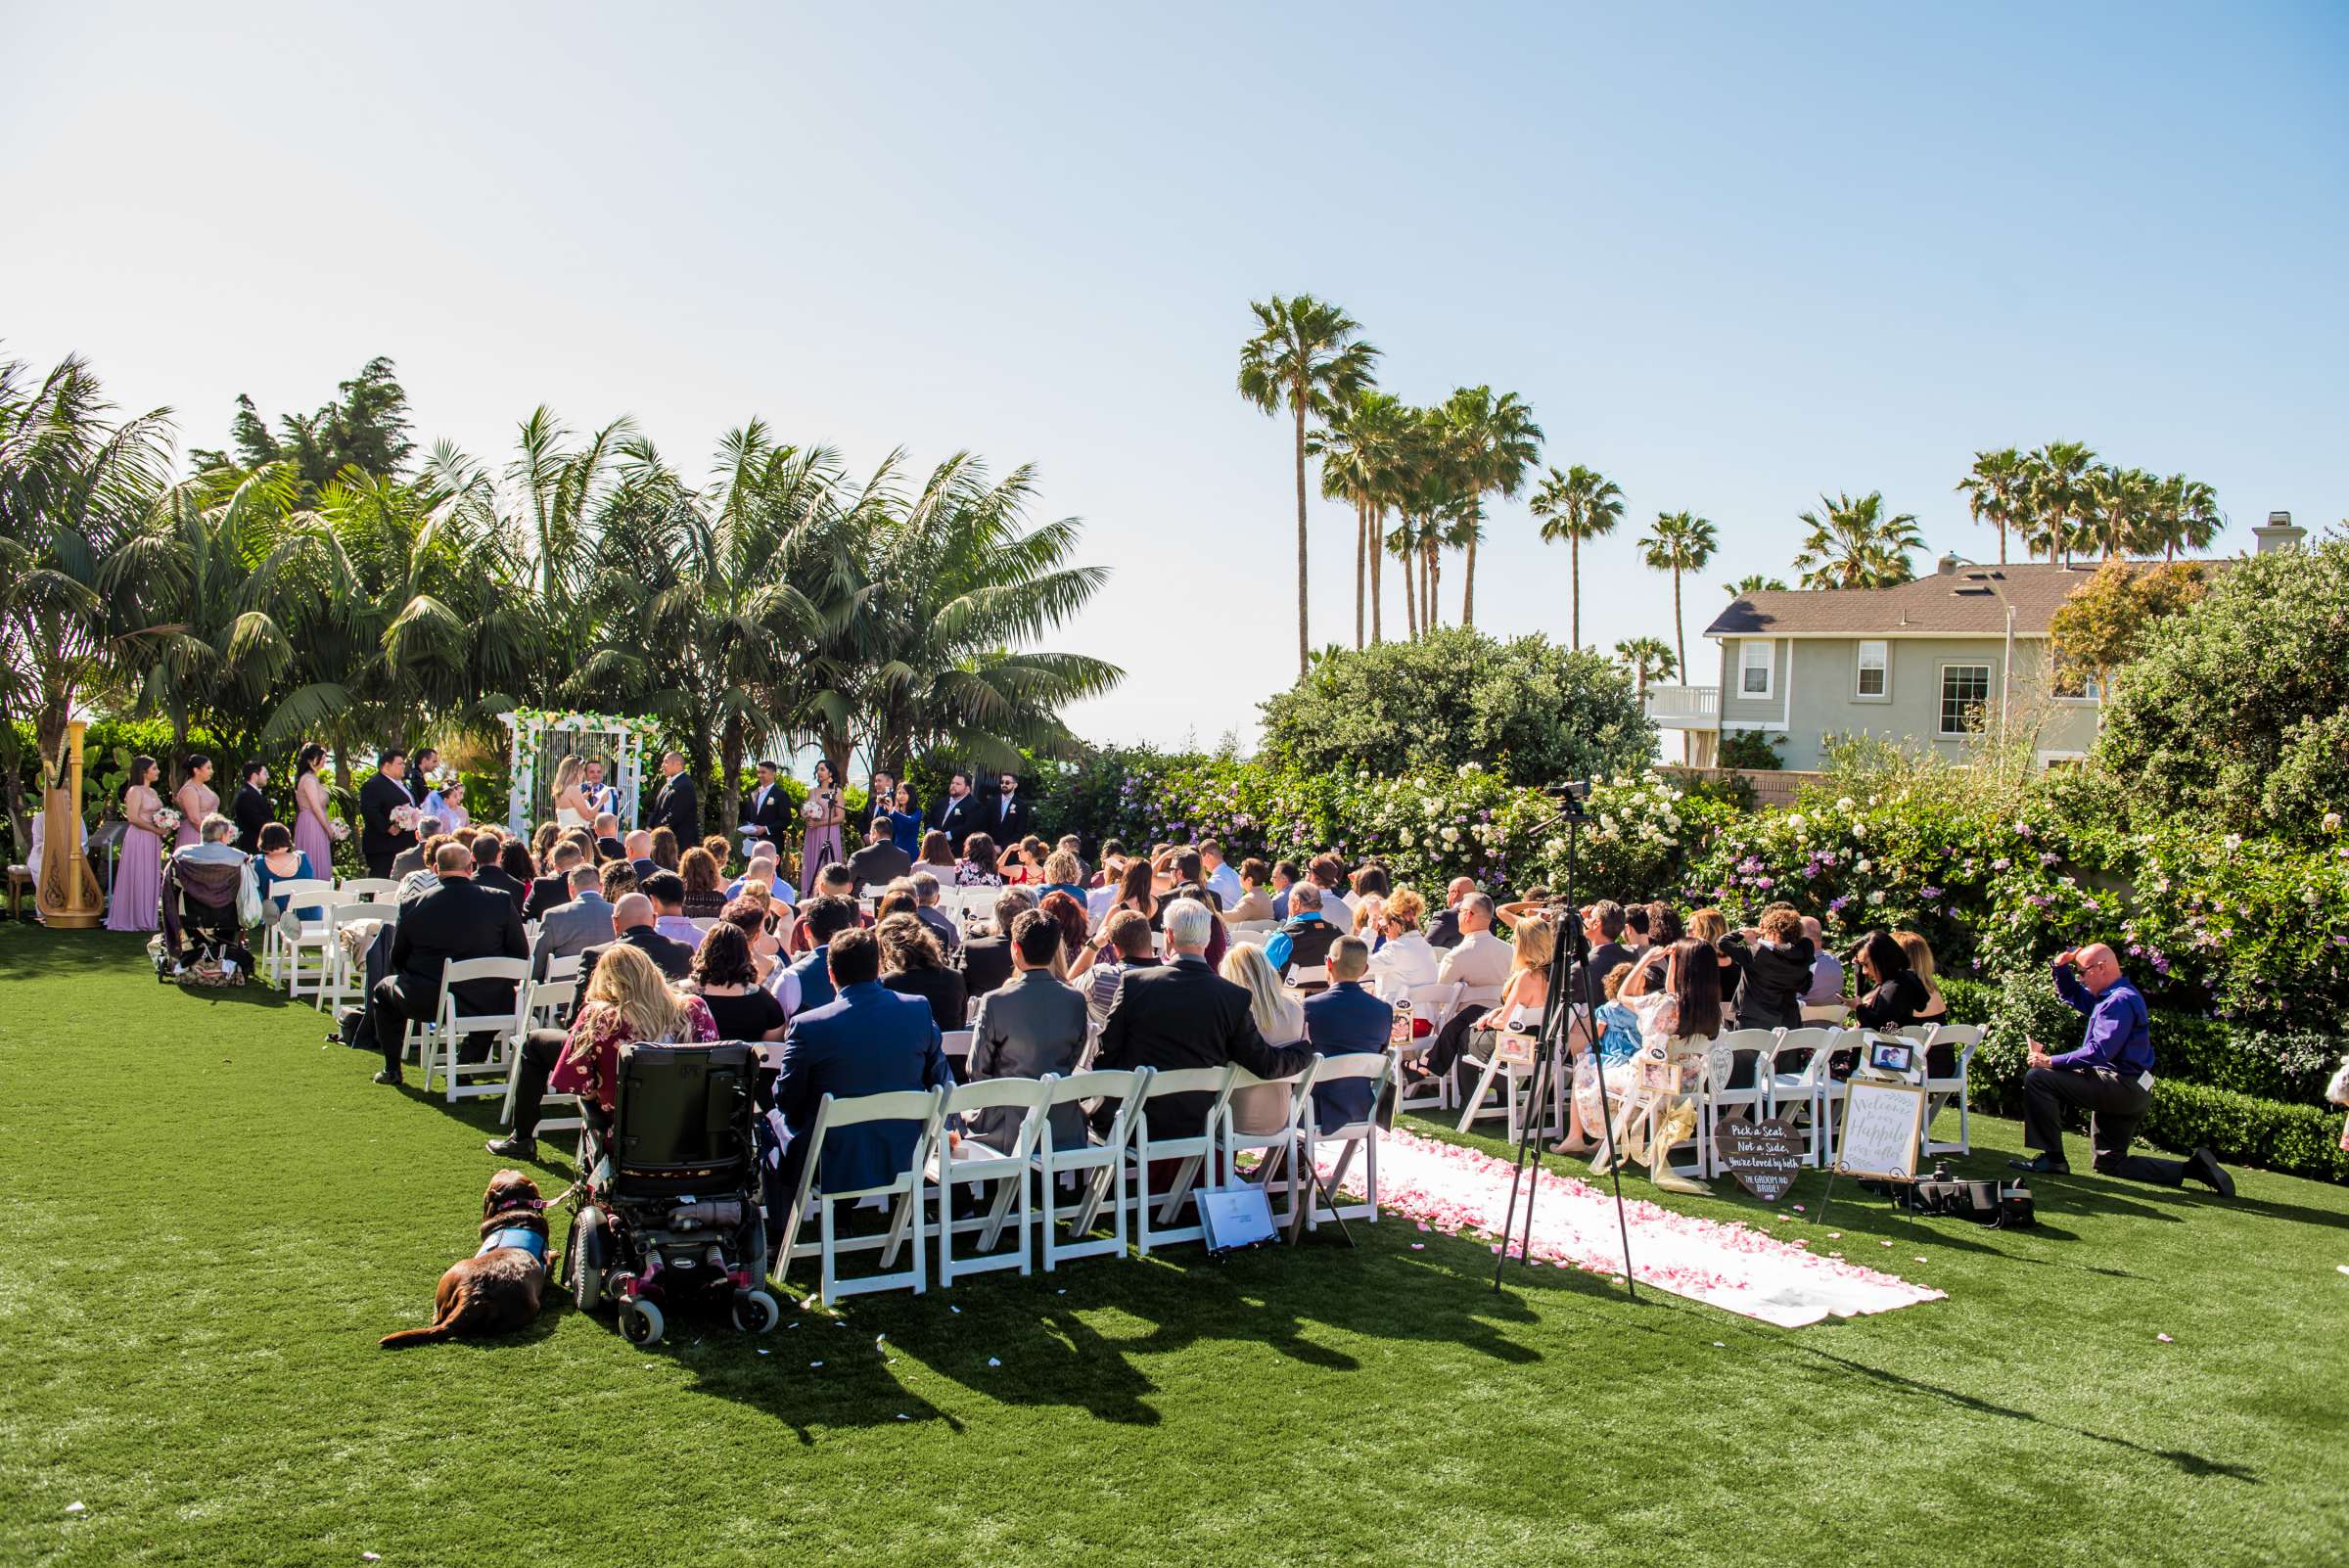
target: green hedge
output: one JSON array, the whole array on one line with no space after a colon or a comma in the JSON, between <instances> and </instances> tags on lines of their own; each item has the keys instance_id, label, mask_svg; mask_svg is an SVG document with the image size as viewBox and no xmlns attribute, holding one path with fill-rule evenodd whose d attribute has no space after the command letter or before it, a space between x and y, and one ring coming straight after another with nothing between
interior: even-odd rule
<instances>
[{"instance_id":1,"label":"green hedge","mask_svg":"<svg viewBox=\"0 0 2349 1568\"><path fill-rule=\"evenodd\" d=\"M2285 1104L2194 1083L2158 1080L2149 1113L2140 1131L2142 1138L2162 1148L2181 1153L2206 1143L2226 1162L2332 1181L2349 1181L2349 1152L2340 1147L2344 1112L2337 1108Z\"/></svg>"}]
</instances>

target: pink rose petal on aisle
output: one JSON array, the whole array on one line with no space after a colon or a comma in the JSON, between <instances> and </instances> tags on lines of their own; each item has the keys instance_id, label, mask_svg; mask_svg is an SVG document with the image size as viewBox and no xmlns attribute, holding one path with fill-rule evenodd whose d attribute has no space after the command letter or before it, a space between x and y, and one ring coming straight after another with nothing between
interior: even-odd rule
<instances>
[{"instance_id":1,"label":"pink rose petal on aisle","mask_svg":"<svg viewBox=\"0 0 2349 1568\"><path fill-rule=\"evenodd\" d=\"M2158 1342L2166 1344L2174 1343L2173 1337L2166 1333L2157 1333L2156 1338Z\"/></svg>"}]
</instances>

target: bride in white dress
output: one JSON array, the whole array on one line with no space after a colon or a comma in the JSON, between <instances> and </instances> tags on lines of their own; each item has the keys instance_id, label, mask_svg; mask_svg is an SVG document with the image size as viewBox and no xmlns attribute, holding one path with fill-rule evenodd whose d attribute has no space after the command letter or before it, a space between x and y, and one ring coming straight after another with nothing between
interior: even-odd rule
<instances>
[{"instance_id":1,"label":"bride in white dress","mask_svg":"<svg viewBox=\"0 0 2349 1568\"><path fill-rule=\"evenodd\" d=\"M576 754L565 757L559 764L554 781L554 801L557 825L561 827L590 827L593 821L593 811L580 784L584 771L583 763Z\"/></svg>"}]
</instances>

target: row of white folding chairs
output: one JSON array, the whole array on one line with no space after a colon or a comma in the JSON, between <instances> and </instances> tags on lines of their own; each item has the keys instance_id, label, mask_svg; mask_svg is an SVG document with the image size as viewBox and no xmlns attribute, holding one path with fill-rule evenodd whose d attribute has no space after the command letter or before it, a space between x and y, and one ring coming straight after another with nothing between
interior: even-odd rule
<instances>
[{"instance_id":1,"label":"row of white folding chairs","mask_svg":"<svg viewBox=\"0 0 2349 1568\"><path fill-rule=\"evenodd\" d=\"M1979 1025L1926 1025L1882 1032L1811 1026L1798 1029L1751 1029L1728 1032L1713 1040L1706 1050L1693 1092L1699 1108L1694 1174L1706 1178L1720 1172L1713 1132L1728 1115L1760 1120L1787 1116L1804 1130L1806 1163L1821 1167L1832 1163L1847 1084L1832 1077L1832 1062L1840 1052L1863 1052L1871 1034L1902 1039L1916 1047L1917 1083L1927 1096L1919 1130L1920 1154L1970 1153L1970 1126L1965 1102L1971 1058L1983 1035ZM1959 1110L1959 1138L1954 1143L1935 1142L1930 1135L1934 1119L1954 1098ZM1953 1076L1930 1075L1928 1050L1946 1043L1958 1051ZM1750 1060L1753 1069L1748 1084L1734 1087L1742 1058Z\"/></svg>"},{"instance_id":2,"label":"row of white folding chairs","mask_svg":"<svg viewBox=\"0 0 2349 1568\"><path fill-rule=\"evenodd\" d=\"M319 878L297 878L272 883L267 899L273 904L283 899L286 911L315 908L323 911L319 919L290 921L273 914L263 922L262 974L273 983L286 984L289 995L298 997L305 971L312 982L315 1003L322 1009L328 1005L328 987L338 978L334 936L323 913L337 907L385 900L386 908L398 884L387 878L348 878L335 884ZM315 952L317 963L305 969L304 955Z\"/></svg>"},{"instance_id":3,"label":"row of white folding chairs","mask_svg":"<svg viewBox=\"0 0 2349 1568\"><path fill-rule=\"evenodd\" d=\"M1287 1090L1279 1125L1253 1132L1239 1126L1233 1095L1267 1084L1236 1065L1193 1070L1079 1071L1066 1078L988 1079L952 1087L820 1101L801 1179L772 1268L780 1281L800 1260L814 1259L823 1300L892 1289L927 1290L929 1235L935 1229L942 1286L970 1273L1012 1268L1029 1275L1038 1250L1046 1272L1068 1260L1127 1254L1129 1232L1137 1255L1205 1236L1200 1222L1176 1223L1203 1178L1228 1186L1239 1178L1241 1157L1259 1154L1268 1201L1285 1171L1277 1222L1294 1230L1338 1219L1376 1219L1377 1106L1396 1068L1393 1052L1313 1058L1297 1077L1268 1085ZM918 1129L911 1158L888 1182L829 1192L818 1185L825 1141L847 1128L877 1122L913 1122ZM1105 1136L1062 1149L1051 1134L1053 1108L1104 1103L1117 1106ZM1362 1082L1369 1088L1369 1115L1338 1127L1319 1126L1312 1089L1341 1081ZM1206 1094L1210 1104L1198 1134L1152 1137L1149 1105L1175 1094ZM1002 1148L946 1132L946 1120L984 1110L1020 1110L1017 1131ZM1326 1189L1333 1198L1359 1149L1365 1160L1363 1200L1331 1208L1310 1176L1321 1149L1340 1147ZM877 1235L843 1237L836 1221L837 1207L875 1201L887 1207L889 1222ZM953 1211L957 1188L993 1187L986 1213L957 1219ZM844 1279L838 1261L857 1252L878 1252L879 1272ZM1179 1162L1163 1191L1156 1184L1159 1166ZM977 1252L957 1253L957 1239L978 1235ZM801 1241L802 1223L812 1216L817 1239ZM899 1251L911 1245L910 1264L895 1268ZM1110 1234L1091 1234L1106 1213Z\"/></svg>"}]
</instances>

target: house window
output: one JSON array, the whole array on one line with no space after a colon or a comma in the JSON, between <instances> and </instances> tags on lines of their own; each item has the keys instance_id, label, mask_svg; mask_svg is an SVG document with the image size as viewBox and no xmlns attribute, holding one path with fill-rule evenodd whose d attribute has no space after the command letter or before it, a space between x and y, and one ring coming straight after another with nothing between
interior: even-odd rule
<instances>
[{"instance_id":1,"label":"house window","mask_svg":"<svg viewBox=\"0 0 2349 1568\"><path fill-rule=\"evenodd\" d=\"M1774 641L1748 639L1740 642L1740 670L1738 692L1741 697L1768 697L1772 695L1774 665Z\"/></svg>"},{"instance_id":2,"label":"house window","mask_svg":"<svg viewBox=\"0 0 2349 1568\"><path fill-rule=\"evenodd\" d=\"M1990 693L1991 667L1987 665L1946 665L1941 672L1940 734L1947 736L1964 735L1975 731L1987 707Z\"/></svg>"},{"instance_id":3,"label":"house window","mask_svg":"<svg viewBox=\"0 0 2349 1568\"><path fill-rule=\"evenodd\" d=\"M1864 640L1858 643L1856 692L1858 698L1880 700L1888 697L1888 642L1881 640Z\"/></svg>"}]
</instances>

